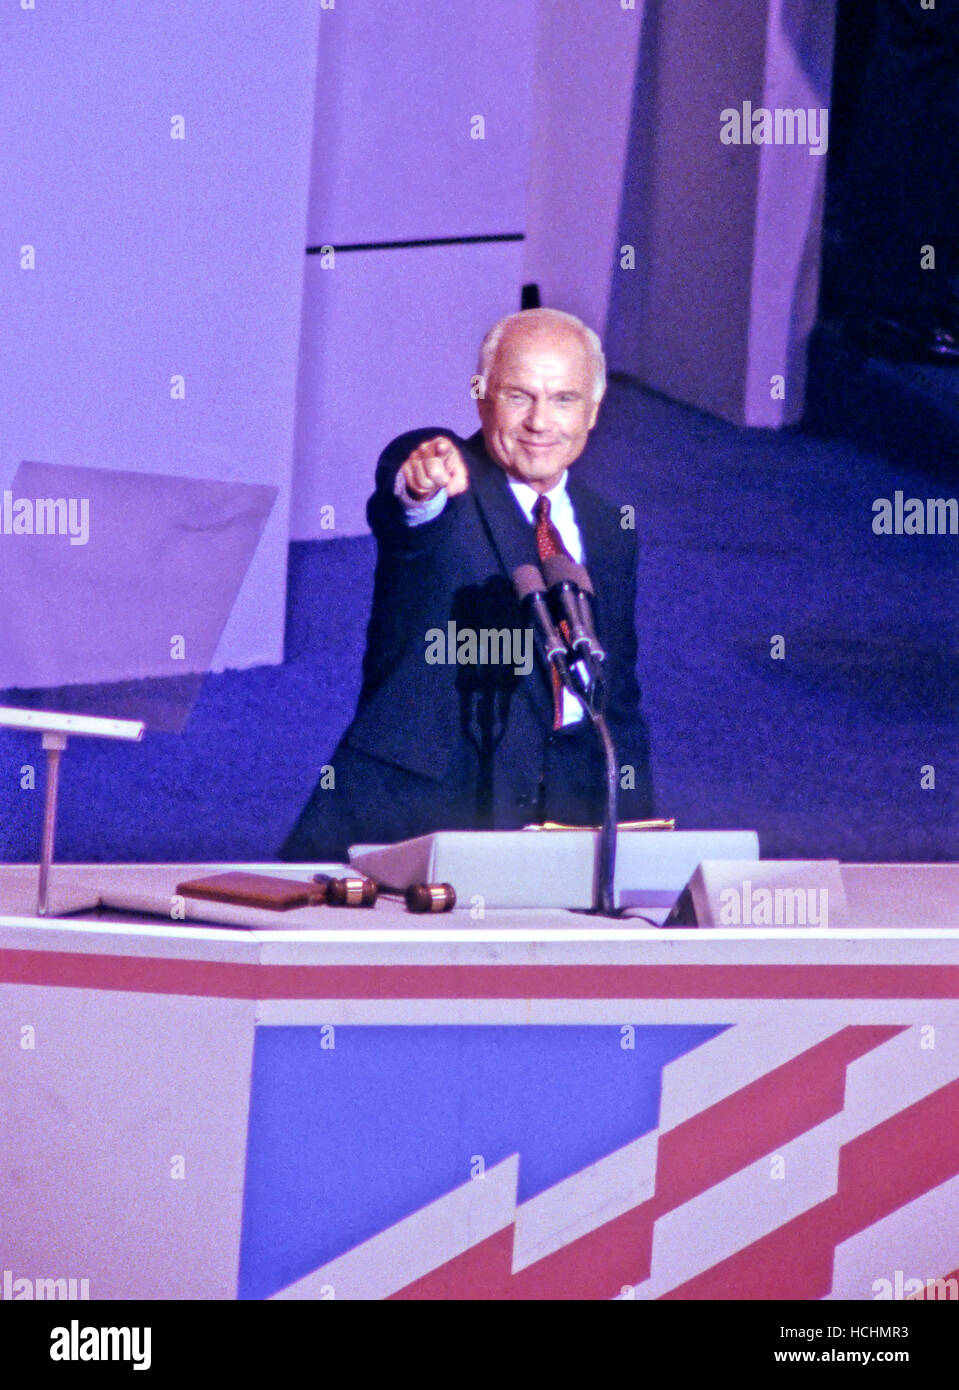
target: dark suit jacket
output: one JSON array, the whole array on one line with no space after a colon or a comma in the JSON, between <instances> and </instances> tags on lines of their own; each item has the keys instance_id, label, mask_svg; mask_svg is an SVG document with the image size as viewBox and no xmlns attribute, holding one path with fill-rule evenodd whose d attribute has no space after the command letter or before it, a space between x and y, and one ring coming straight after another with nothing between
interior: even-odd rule
<instances>
[{"instance_id":1,"label":"dark suit jacket","mask_svg":"<svg viewBox=\"0 0 959 1390\"><path fill-rule=\"evenodd\" d=\"M599 823L602 804L602 765L594 732L586 721L553 734L551 679L538 652L530 675L516 675L512 665L428 664L427 632L448 627L521 630L526 627L510 578L520 563L538 564L535 533L510 491L504 471L488 456L480 432L465 441L445 429L424 429L400 436L381 455L367 515L379 549L357 712L333 759L337 791L316 791L281 853L288 858L318 858L342 849L348 840L385 841L445 828L513 828L541 817L575 823ZM636 536L620 526L619 510L577 480L575 464L567 483L594 588L597 630L609 654L607 712L623 775L619 818L641 818L652 812L647 736L635 671ZM448 501L437 519L412 528L393 487L400 466L419 443L440 433L454 440L469 468L470 490Z\"/></svg>"}]
</instances>

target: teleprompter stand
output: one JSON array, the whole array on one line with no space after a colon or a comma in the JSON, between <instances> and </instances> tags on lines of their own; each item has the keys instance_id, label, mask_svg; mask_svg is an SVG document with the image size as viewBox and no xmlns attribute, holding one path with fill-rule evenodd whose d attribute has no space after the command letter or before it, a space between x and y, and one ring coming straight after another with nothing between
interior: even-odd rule
<instances>
[{"instance_id":1,"label":"teleprompter stand","mask_svg":"<svg viewBox=\"0 0 959 1390\"><path fill-rule=\"evenodd\" d=\"M39 732L42 736L42 746L46 753L47 769L37 899L37 917L48 916L49 875L53 859L61 755L66 748L68 735L74 735L136 741L142 738L145 726L141 721L110 719L0 706L0 727Z\"/></svg>"}]
</instances>

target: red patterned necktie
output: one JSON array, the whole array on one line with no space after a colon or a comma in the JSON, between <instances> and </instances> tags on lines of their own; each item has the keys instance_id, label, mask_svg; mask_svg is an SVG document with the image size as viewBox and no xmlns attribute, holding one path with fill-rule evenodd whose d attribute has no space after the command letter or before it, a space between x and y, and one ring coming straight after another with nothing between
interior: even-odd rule
<instances>
[{"instance_id":1,"label":"red patterned necktie","mask_svg":"<svg viewBox=\"0 0 959 1390\"><path fill-rule=\"evenodd\" d=\"M562 554L572 559L557 528L550 518L550 502L546 496L541 495L536 500L533 510L538 554L541 561ZM551 665L554 711L553 730L559 730L563 725L563 688L561 679L554 665ZM560 627L564 637L569 638L568 625L562 620Z\"/></svg>"}]
</instances>

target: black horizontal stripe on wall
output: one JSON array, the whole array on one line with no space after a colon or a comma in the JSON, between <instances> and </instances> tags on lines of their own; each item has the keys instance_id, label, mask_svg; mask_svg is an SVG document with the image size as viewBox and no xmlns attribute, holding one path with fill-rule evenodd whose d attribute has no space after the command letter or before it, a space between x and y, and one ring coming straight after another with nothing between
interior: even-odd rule
<instances>
[{"instance_id":1,"label":"black horizontal stripe on wall","mask_svg":"<svg viewBox=\"0 0 959 1390\"><path fill-rule=\"evenodd\" d=\"M524 233L504 233L497 234L443 237L333 245L333 250L337 253L394 249L406 249L426 247L513 242L524 241ZM305 249L307 255L321 254L326 244L309 246Z\"/></svg>"}]
</instances>

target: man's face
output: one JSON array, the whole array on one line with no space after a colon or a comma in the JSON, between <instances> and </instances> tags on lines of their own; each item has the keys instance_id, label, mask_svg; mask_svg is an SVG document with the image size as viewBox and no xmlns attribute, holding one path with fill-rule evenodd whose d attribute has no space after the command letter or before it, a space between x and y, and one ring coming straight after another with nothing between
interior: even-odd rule
<instances>
[{"instance_id":1,"label":"man's face","mask_svg":"<svg viewBox=\"0 0 959 1390\"><path fill-rule=\"evenodd\" d=\"M598 414L599 403L593 400L593 374L587 346L573 330L530 331L519 328L506 331L491 367L485 398L477 401L482 431L489 455L512 477L543 493L549 491L582 452Z\"/></svg>"}]
</instances>

